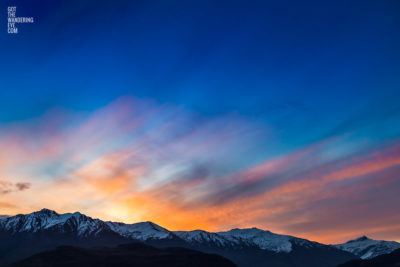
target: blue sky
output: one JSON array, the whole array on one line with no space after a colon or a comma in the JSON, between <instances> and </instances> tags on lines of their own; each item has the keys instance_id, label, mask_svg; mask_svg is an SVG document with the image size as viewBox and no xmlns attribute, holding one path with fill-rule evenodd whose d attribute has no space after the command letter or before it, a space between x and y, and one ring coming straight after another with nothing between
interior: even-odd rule
<instances>
[{"instance_id":1,"label":"blue sky","mask_svg":"<svg viewBox=\"0 0 400 267\"><path fill-rule=\"evenodd\" d=\"M380 109L399 95L399 64L398 3L387 1L380 2L372 1L310 1L303 3L284 1L279 4L265 1L246 3L239 1L220 2L216 4L211 1L192 1L168 3L160 1L121 1L114 3L107 1L35 1L20 1L17 13L21 16L35 16L36 24L20 26L21 35L1 35L4 54L1 66L3 111L0 117L1 121L21 120L40 115L54 106L87 111L94 110L123 95L133 95L140 98L150 98L162 103L174 103L208 116L234 112L273 124L283 124L276 127L287 129L289 142L306 142L311 140L295 140L291 133L307 129L319 135L364 109ZM309 129L317 124L319 129Z\"/></svg>"}]
</instances>

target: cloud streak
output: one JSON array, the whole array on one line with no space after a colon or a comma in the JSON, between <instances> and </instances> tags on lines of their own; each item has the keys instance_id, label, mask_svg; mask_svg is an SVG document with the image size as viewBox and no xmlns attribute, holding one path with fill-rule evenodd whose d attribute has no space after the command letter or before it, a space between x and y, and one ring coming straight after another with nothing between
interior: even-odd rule
<instances>
[{"instance_id":1,"label":"cloud streak","mask_svg":"<svg viewBox=\"0 0 400 267\"><path fill-rule=\"evenodd\" d=\"M394 138L380 144L354 145L354 136L345 133L328 136L324 139L281 153L273 150L277 134L269 125L232 114L228 114L217 117L205 117L178 106L157 104L152 101L123 97L103 108L91 113L54 110L37 119L2 126L0 141L0 174L5 178L0 181L1 206L6 214L27 212L45 207L55 209L61 212L78 210L103 219L122 220L128 222L151 220L173 230L202 228L208 230L222 230L234 227L259 227L282 233L291 234L326 242L343 241L356 235L367 234L380 238L399 239L398 216L399 197L400 141Z\"/></svg>"},{"instance_id":2,"label":"cloud streak","mask_svg":"<svg viewBox=\"0 0 400 267\"><path fill-rule=\"evenodd\" d=\"M6 181L1 181L0 179L0 194L8 194L13 192L22 191L29 189L31 186L31 184L30 183L22 182L14 183Z\"/></svg>"}]
</instances>

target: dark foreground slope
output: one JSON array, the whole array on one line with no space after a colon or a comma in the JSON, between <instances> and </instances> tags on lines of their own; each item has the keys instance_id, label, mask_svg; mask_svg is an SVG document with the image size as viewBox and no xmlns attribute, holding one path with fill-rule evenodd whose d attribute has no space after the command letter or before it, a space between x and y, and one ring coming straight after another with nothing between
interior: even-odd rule
<instances>
[{"instance_id":1,"label":"dark foreground slope","mask_svg":"<svg viewBox=\"0 0 400 267\"><path fill-rule=\"evenodd\" d=\"M100 231L95 235L76 236L76 229L70 229L66 226L44 231L30 232L20 232L0 231L0 267L23 259L36 254L37 253L54 249L59 246L99 247L102 246L106 246L110 247L119 245L121 244L134 242L134 240L125 238L107 229Z\"/></svg>"},{"instance_id":2,"label":"dark foreground slope","mask_svg":"<svg viewBox=\"0 0 400 267\"><path fill-rule=\"evenodd\" d=\"M208 247L204 246L194 246L189 247L206 253L215 253L233 261L236 265L243 267L257 267L261 266L276 267L335 267L340 263L346 262L357 257L347 252L337 250L337 249L327 246L319 246L309 247L309 248L292 244L292 250L290 253L280 252L278 253L260 249L256 247L228 248L213 246Z\"/></svg>"},{"instance_id":3,"label":"dark foreground slope","mask_svg":"<svg viewBox=\"0 0 400 267\"><path fill-rule=\"evenodd\" d=\"M130 266L155 266L171 266L176 267L191 266L198 267L202 266L227 267L237 266L221 256L212 254L207 254L188 249L178 248L169 248L161 249L138 243L120 245L113 248L81 248L68 246L64 246L48 251L39 253L19 262L9 265L9 267L65 267L69 266L80 267L108 267L117 266L121 267Z\"/></svg>"},{"instance_id":4,"label":"dark foreground slope","mask_svg":"<svg viewBox=\"0 0 400 267\"><path fill-rule=\"evenodd\" d=\"M400 265L400 249L398 249L388 254L381 255L371 259L365 260L353 260L343 264L339 265L339 267L399 267Z\"/></svg>"}]
</instances>

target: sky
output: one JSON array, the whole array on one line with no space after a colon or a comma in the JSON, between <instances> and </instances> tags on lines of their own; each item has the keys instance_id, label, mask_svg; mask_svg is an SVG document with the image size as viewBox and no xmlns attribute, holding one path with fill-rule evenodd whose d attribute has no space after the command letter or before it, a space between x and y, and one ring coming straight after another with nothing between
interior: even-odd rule
<instances>
[{"instance_id":1,"label":"sky","mask_svg":"<svg viewBox=\"0 0 400 267\"><path fill-rule=\"evenodd\" d=\"M395 1L205 1L6 0L1 2L0 65L0 214L11 215L49 208L61 213L79 211L93 217L130 223L152 221L171 230L195 230L219 231L234 228L256 227L327 243L338 243L364 235L375 239L400 240L400 15L400 3ZM34 17L33 24L18 24L18 34L7 34L7 6L17 6L16 16Z\"/></svg>"}]
</instances>

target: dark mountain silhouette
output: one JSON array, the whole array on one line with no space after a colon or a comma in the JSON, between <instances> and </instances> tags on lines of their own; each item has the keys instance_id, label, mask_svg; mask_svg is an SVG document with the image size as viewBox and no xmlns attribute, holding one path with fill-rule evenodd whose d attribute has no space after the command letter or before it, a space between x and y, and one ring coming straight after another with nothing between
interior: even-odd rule
<instances>
[{"instance_id":1,"label":"dark mountain silhouette","mask_svg":"<svg viewBox=\"0 0 400 267\"><path fill-rule=\"evenodd\" d=\"M374 258L370 259L364 259L353 260L343 264L341 264L337 267L399 267L400 265L400 249L398 249L388 254L380 255Z\"/></svg>"},{"instance_id":2,"label":"dark mountain silhouette","mask_svg":"<svg viewBox=\"0 0 400 267\"><path fill-rule=\"evenodd\" d=\"M156 248L140 243L135 243L131 244L126 244L111 248L81 248L68 246L64 246L48 251L39 253L28 258L8 266L11 267L68 267L72 266L77 267L130 267L134 266L149 267L162 267L166 266L179 267L187 266L198 267L235 267L235 264L219 255L202 253L197 251L181 248L166 248L162 249Z\"/></svg>"}]
</instances>

